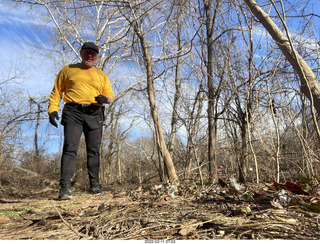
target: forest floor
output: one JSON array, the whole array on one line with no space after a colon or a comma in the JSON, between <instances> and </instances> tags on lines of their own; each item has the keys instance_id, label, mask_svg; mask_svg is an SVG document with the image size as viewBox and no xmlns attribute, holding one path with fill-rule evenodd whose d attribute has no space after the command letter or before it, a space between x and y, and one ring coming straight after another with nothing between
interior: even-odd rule
<instances>
[{"instance_id":1,"label":"forest floor","mask_svg":"<svg viewBox=\"0 0 320 244\"><path fill-rule=\"evenodd\" d=\"M173 240L208 240L212 239L229 240L320 240L319 220L320 216L320 192L319 185L308 186L309 193L296 191L300 184L294 187L279 185L275 187L273 183L258 185L254 184L243 186L228 179L220 180L220 184L203 187L193 184L158 185L154 184L141 186L117 186L105 188L106 196L93 196L84 192L77 191L73 192L72 200L59 202L56 198L58 194L57 189L46 189L41 192L13 197L2 194L0 198L0 240L99 240L166 240L166 244Z\"/></svg>"}]
</instances>

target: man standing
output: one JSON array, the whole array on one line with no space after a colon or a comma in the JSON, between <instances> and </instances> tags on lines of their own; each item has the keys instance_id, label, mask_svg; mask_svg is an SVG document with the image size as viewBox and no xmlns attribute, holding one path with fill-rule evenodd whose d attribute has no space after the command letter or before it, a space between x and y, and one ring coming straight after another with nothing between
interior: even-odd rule
<instances>
[{"instance_id":1,"label":"man standing","mask_svg":"<svg viewBox=\"0 0 320 244\"><path fill-rule=\"evenodd\" d=\"M84 133L87 153L87 165L90 183L90 192L94 194L104 194L99 183L100 149L102 134L102 129L104 118L104 109L103 104L108 104L112 102L113 98L113 93L110 82L106 74L93 65L99 60L99 49L93 42L85 42L80 51L80 55L82 59L82 63L67 65L62 68L56 78L54 86L49 99L48 113L50 123L56 127L58 127L56 120L59 120L58 112L61 99L64 93L63 101L65 102L63 110L61 123L64 127L64 140L63 151L61 161L61 176L60 183L61 189L58 197L61 201L71 199L71 179L73 175L76 161L78 148L82 132Z\"/></svg>"}]
</instances>

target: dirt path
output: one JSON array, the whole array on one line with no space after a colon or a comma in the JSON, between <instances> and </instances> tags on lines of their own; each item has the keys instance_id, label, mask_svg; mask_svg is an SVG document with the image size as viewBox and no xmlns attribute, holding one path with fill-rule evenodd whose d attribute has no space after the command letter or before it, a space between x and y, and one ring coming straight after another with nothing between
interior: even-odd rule
<instances>
[{"instance_id":1,"label":"dirt path","mask_svg":"<svg viewBox=\"0 0 320 244\"><path fill-rule=\"evenodd\" d=\"M0 198L0 239L13 240L41 240L46 239L50 240L95 239L115 240L162 239L170 240L185 239L283 239L318 240L320 236L319 219L320 213L304 209L299 205L291 205L284 208L274 205L274 195L269 194L259 201L246 200L227 193L181 186L172 191L168 187L162 186L131 189L121 188L106 191L106 196L94 196L84 193L74 193L71 201L58 201L54 199L57 193L53 193L47 197L32 197L16 199L12 198Z\"/></svg>"}]
</instances>

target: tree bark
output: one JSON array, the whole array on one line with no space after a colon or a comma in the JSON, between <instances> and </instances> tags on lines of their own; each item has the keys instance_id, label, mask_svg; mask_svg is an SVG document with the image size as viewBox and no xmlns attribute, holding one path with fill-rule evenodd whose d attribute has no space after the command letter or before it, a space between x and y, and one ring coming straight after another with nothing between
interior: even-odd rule
<instances>
[{"instance_id":1,"label":"tree bark","mask_svg":"<svg viewBox=\"0 0 320 244\"><path fill-rule=\"evenodd\" d=\"M178 111L177 113L180 98L181 94L180 92L181 84L181 79L179 78L180 72L180 65L181 59L179 54L176 59L175 76L175 92L174 99L172 116L171 123L171 131L170 136L168 149L171 154L174 150L175 143L177 131ZM179 20L179 18L177 18L177 41L178 51L180 54L181 50L181 26Z\"/></svg>"},{"instance_id":2,"label":"tree bark","mask_svg":"<svg viewBox=\"0 0 320 244\"><path fill-rule=\"evenodd\" d=\"M208 151L209 173L209 179L210 183L216 183L218 180L217 170L215 156L216 156L215 152L216 144L216 128L217 126L215 112L215 94L216 94L214 85L213 76L213 46L214 42L213 40L214 26L215 16L211 17L211 12L213 0L204 1L204 5L206 18L206 23L207 45L207 75L208 97L208 107L207 111L208 121ZM219 9L217 5L216 10ZM219 5L219 0L217 4Z\"/></svg>"},{"instance_id":3,"label":"tree bark","mask_svg":"<svg viewBox=\"0 0 320 244\"><path fill-rule=\"evenodd\" d=\"M278 27L272 20L268 14L261 9L257 3L253 0L244 0L244 1L251 11L254 16L256 16L277 44L282 52L293 67L296 72L300 78L301 84L300 88L303 94L309 99L319 115L320 115L320 88L316 77L308 64L294 48L291 43L287 36L284 35Z\"/></svg>"},{"instance_id":4,"label":"tree bark","mask_svg":"<svg viewBox=\"0 0 320 244\"><path fill-rule=\"evenodd\" d=\"M168 149L165 142L158 114L155 101L155 95L152 63L147 43L139 26L135 18L132 24L135 32L138 36L143 54L144 59L144 63L147 71L147 90L149 98L149 102L151 113L153 119L156 136L156 140L158 148L160 155L163 159L164 163L166 167L169 180L171 183L178 182L178 178L176 172L172 158Z\"/></svg>"}]
</instances>

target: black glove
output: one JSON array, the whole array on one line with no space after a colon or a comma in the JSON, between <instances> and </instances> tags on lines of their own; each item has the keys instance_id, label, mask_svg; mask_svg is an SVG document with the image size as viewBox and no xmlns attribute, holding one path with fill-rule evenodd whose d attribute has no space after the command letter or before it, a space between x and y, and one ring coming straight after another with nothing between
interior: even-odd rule
<instances>
[{"instance_id":1,"label":"black glove","mask_svg":"<svg viewBox=\"0 0 320 244\"><path fill-rule=\"evenodd\" d=\"M96 100L98 104L108 103L108 98L102 95L99 95L95 97L95 101Z\"/></svg>"},{"instance_id":2,"label":"black glove","mask_svg":"<svg viewBox=\"0 0 320 244\"><path fill-rule=\"evenodd\" d=\"M59 120L58 112L56 111L55 111L51 113L50 112L49 119L50 124L51 124L56 127L58 127L57 122L56 124L56 120Z\"/></svg>"}]
</instances>

